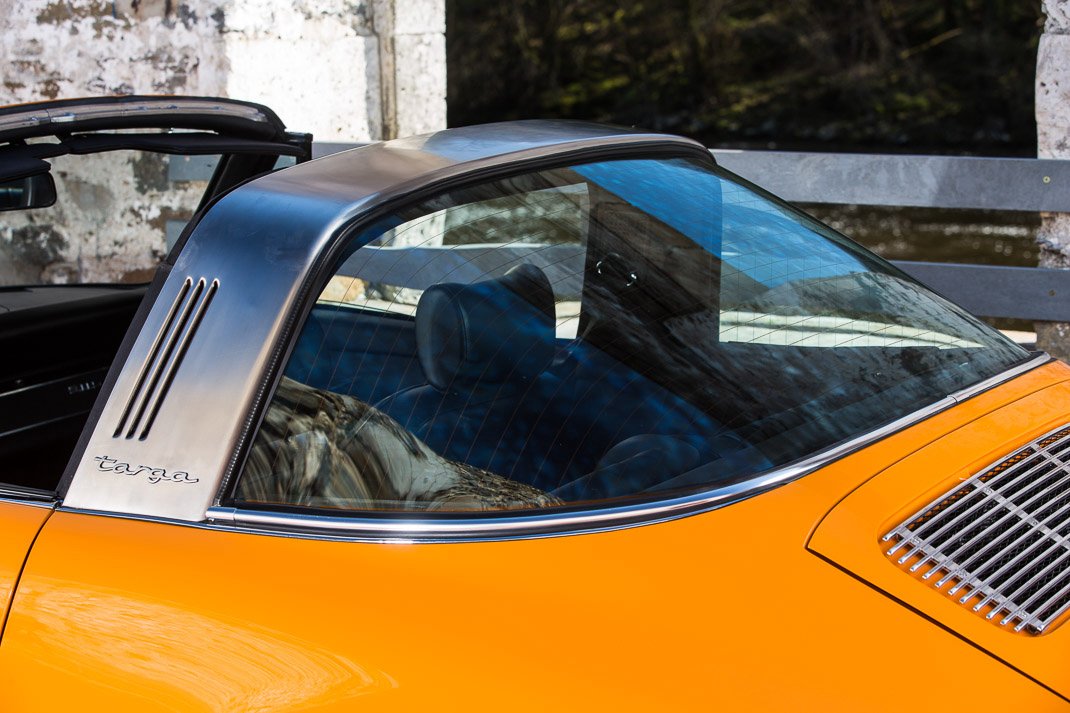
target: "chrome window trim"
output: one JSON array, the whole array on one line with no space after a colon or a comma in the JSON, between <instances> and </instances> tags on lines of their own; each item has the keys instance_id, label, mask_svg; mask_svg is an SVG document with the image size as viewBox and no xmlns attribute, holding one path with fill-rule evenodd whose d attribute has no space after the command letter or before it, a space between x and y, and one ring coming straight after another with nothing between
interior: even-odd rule
<instances>
[{"instance_id":1,"label":"chrome window trim","mask_svg":"<svg viewBox=\"0 0 1070 713\"><path fill-rule=\"evenodd\" d=\"M436 543L511 540L602 532L659 523L710 511L760 494L803 477L837 460L965 401L985 391L1054 360L1042 351L1029 360L981 382L956 392L888 424L790 465L768 471L746 481L683 496L638 504L588 509L575 512L541 512L519 515L490 515L452 519L400 518L394 513L381 517L271 511L219 506L207 508L208 525L219 529L280 536L381 543Z\"/></svg>"}]
</instances>

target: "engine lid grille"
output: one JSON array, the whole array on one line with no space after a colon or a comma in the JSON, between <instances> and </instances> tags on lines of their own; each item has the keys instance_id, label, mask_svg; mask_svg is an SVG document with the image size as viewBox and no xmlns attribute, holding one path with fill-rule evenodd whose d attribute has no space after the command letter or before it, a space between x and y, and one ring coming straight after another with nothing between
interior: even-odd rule
<instances>
[{"instance_id":1,"label":"engine lid grille","mask_svg":"<svg viewBox=\"0 0 1070 713\"><path fill-rule=\"evenodd\" d=\"M1041 634L1070 607L1070 423L1030 443L995 464L979 472L930 503L882 537L882 544L894 543L884 552L895 564L999 626L1018 632Z\"/></svg>"}]
</instances>

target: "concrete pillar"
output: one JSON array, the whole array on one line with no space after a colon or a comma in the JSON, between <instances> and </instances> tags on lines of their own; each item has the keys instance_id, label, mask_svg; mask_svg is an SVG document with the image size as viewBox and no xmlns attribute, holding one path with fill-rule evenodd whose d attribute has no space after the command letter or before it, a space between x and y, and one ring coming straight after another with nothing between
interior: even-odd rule
<instances>
[{"instance_id":1,"label":"concrete pillar","mask_svg":"<svg viewBox=\"0 0 1070 713\"><path fill-rule=\"evenodd\" d=\"M380 43L381 87L383 124L383 139L429 132L446 126L445 9L445 0L374 0L374 27Z\"/></svg>"},{"instance_id":2,"label":"concrete pillar","mask_svg":"<svg viewBox=\"0 0 1070 713\"><path fill-rule=\"evenodd\" d=\"M225 92L227 96L257 101L273 108L290 128L311 132L318 141L367 141L383 138L380 98L380 42L373 32L370 3L348 0L233 0L228 6L222 28L227 66Z\"/></svg>"},{"instance_id":3,"label":"concrete pillar","mask_svg":"<svg viewBox=\"0 0 1070 713\"><path fill-rule=\"evenodd\" d=\"M369 141L445 128L445 0L77 0L0 0L0 59L5 69L0 86L0 104L75 97L141 93L227 96L267 104L292 130L309 131L322 141ZM68 171L56 170L60 204L47 211L0 214L0 282L142 281L166 251L166 232L190 217L204 183L188 180L176 187L168 156L149 161L116 154L101 156Z\"/></svg>"},{"instance_id":4,"label":"concrete pillar","mask_svg":"<svg viewBox=\"0 0 1070 713\"><path fill-rule=\"evenodd\" d=\"M1070 0L1043 0L1046 21L1038 49L1035 108L1038 136L1038 158L1070 159ZM1040 253L1040 267L1070 269L1070 214L1044 213L1037 237ZM1070 323L1044 323L1036 323L1038 348L1064 360L1070 360Z\"/></svg>"}]
</instances>

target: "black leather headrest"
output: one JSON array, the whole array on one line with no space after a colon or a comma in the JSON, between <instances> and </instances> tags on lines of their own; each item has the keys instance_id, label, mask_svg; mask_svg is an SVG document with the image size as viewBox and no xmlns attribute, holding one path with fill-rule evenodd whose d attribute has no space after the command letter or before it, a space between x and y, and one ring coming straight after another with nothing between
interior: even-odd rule
<instances>
[{"instance_id":1,"label":"black leather headrest","mask_svg":"<svg viewBox=\"0 0 1070 713\"><path fill-rule=\"evenodd\" d=\"M421 297L416 310L415 325L419 361L428 383L444 392L452 386L528 381L541 373L553 359L555 347L554 297L548 278L538 267L524 263L512 269L501 278L469 284L441 283L428 288Z\"/></svg>"}]
</instances>

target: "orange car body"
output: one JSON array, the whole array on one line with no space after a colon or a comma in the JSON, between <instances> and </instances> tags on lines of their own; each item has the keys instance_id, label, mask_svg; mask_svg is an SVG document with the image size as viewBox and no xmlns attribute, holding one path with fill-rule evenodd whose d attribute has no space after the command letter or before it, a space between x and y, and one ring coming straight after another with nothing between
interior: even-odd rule
<instances>
[{"instance_id":1,"label":"orange car body","mask_svg":"<svg viewBox=\"0 0 1070 713\"><path fill-rule=\"evenodd\" d=\"M198 527L162 523L3 504L4 582L11 582L21 566L21 549L37 537L6 624L0 652L0 684L7 710L58 709L154 711L367 710L626 710L722 708L738 710L936 710L947 704L927 682L964 680L954 703L980 709L1063 710L1070 694L1070 631L1060 627L1040 637L1014 636L961 609L887 564L879 540L888 522L1009 446L1070 420L1070 368L1053 362L770 493L701 515L618 531L509 542L376 544L220 532Z\"/></svg>"}]
</instances>

